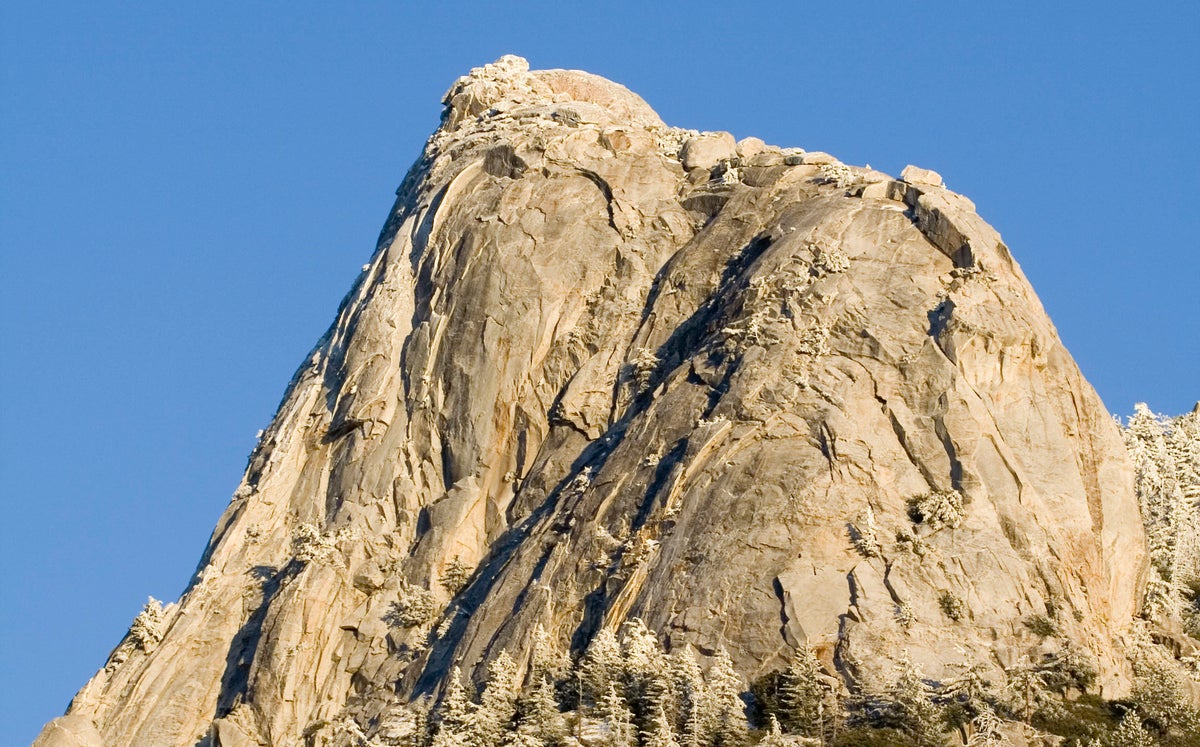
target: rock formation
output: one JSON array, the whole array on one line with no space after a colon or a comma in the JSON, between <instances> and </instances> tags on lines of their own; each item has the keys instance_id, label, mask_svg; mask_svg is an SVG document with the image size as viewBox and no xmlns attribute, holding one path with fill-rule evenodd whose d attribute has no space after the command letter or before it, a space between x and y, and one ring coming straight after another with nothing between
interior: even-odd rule
<instances>
[{"instance_id":1,"label":"rock formation","mask_svg":"<svg viewBox=\"0 0 1200 747\"><path fill-rule=\"evenodd\" d=\"M1109 698L1128 693L1132 669L1122 652L1142 599L1147 551L1122 433L1071 358L1001 237L933 172L911 167L898 179L818 153L667 127L643 100L618 84L578 71L531 71L522 59L507 56L458 80L446 95L443 121L401 186L372 258L287 391L181 600L160 609L150 604L107 663L40 738L41 746L353 745L346 728L375 736L388 715L416 696L438 695L454 665L478 681L503 650L525 671L537 629L552 648L578 655L598 633L638 617L673 651L690 645L706 661L723 650L747 683L784 667L801 643L851 692L885 680L903 655L936 680L976 664L992 678L1071 649L1094 661L1097 690Z\"/></svg>"}]
</instances>

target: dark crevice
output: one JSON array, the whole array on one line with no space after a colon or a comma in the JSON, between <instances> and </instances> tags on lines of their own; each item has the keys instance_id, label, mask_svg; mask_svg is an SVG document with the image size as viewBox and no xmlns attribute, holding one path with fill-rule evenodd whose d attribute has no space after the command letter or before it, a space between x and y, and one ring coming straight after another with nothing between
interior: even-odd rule
<instances>
[{"instance_id":1,"label":"dark crevice","mask_svg":"<svg viewBox=\"0 0 1200 747\"><path fill-rule=\"evenodd\" d=\"M261 587L262 601L232 639L227 655L225 671L222 676L220 693L214 718L221 718L227 715L240 703L249 700L249 670L256 656L263 634L262 628L273 600L286 581L298 574L304 566L301 562L293 560L281 571L269 567L259 566L253 569L256 576L264 579Z\"/></svg>"},{"instance_id":2,"label":"dark crevice","mask_svg":"<svg viewBox=\"0 0 1200 747\"><path fill-rule=\"evenodd\" d=\"M928 334L936 340L937 340L946 329L952 317L953 312L955 308L955 304L952 299L947 298L934 308L927 313L927 318L929 322L929 327Z\"/></svg>"},{"instance_id":3,"label":"dark crevice","mask_svg":"<svg viewBox=\"0 0 1200 747\"><path fill-rule=\"evenodd\" d=\"M595 172L585 169L579 169L579 173L595 184L605 198L609 226L615 230L617 230L613 208L613 193L611 187L608 182Z\"/></svg>"},{"instance_id":4,"label":"dark crevice","mask_svg":"<svg viewBox=\"0 0 1200 747\"><path fill-rule=\"evenodd\" d=\"M323 439L323 443L331 443L338 440L363 426L367 421L362 419L354 418L347 418L341 422L331 426Z\"/></svg>"},{"instance_id":5,"label":"dark crevice","mask_svg":"<svg viewBox=\"0 0 1200 747\"><path fill-rule=\"evenodd\" d=\"M946 452L950 465L950 472L952 488L961 493L963 492L963 479L964 469L961 461L958 457L953 441L949 434L943 416L934 417L934 426L935 432Z\"/></svg>"},{"instance_id":6,"label":"dark crevice","mask_svg":"<svg viewBox=\"0 0 1200 747\"><path fill-rule=\"evenodd\" d=\"M676 466L680 464L686 452L688 444L688 439L680 439L669 452L660 459L637 513L631 525L631 529L635 532L643 527L651 514L656 501L665 488L669 488L673 482L670 478Z\"/></svg>"},{"instance_id":7,"label":"dark crevice","mask_svg":"<svg viewBox=\"0 0 1200 747\"><path fill-rule=\"evenodd\" d=\"M772 588L776 596L779 604L780 627L779 631L784 644L790 646L791 644L788 637L788 627L789 619L786 612L786 604L785 593L779 578L775 577L772 581Z\"/></svg>"}]
</instances>

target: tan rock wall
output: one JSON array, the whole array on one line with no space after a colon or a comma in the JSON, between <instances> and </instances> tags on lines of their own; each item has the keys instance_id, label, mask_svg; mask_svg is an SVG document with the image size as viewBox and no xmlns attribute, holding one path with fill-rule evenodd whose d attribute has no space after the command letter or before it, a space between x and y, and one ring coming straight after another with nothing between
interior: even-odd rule
<instances>
[{"instance_id":1,"label":"tan rock wall","mask_svg":"<svg viewBox=\"0 0 1200 747\"><path fill-rule=\"evenodd\" d=\"M742 163L731 139L666 128L640 98L609 81L573 71L530 71L518 58L507 58L459 80L448 94L445 120L402 187L375 256L289 389L185 596L168 610L164 639L150 652L125 644L74 700L68 719L95 726L106 745L294 744L349 715L368 720L411 696L434 692L452 663L472 670L504 648L522 662L539 622L561 646L580 650L597 630L638 615L671 644L728 650L748 678L779 668L795 645L806 640L849 685L877 678L905 650L934 677L977 660L996 671L1042 654L1048 644L1022 623L1046 615L1100 661L1105 695L1127 687L1127 665L1117 653L1141 593L1144 541L1120 433L1066 351L1008 250L967 201L924 178L919 185L758 144ZM955 497L964 508L953 527L913 523L911 502L930 492ZM440 578L455 559L477 570L465 590L453 597ZM435 607L428 623L409 628L397 622L420 595L424 589ZM876 525L873 551L855 547L869 508ZM959 621L944 613L945 593L966 605Z\"/></svg>"}]
</instances>

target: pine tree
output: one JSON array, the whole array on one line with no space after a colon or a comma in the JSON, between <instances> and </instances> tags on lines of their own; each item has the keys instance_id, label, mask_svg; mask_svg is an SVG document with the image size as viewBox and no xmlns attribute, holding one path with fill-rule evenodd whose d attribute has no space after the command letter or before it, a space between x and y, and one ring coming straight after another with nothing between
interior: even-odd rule
<instances>
[{"instance_id":1,"label":"pine tree","mask_svg":"<svg viewBox=\"0 0 1200 747\"><path fill-rule=\"evenodd\" d=\"M506 651L502 651L490 664L488 679L479 705L475 710L470 721L470 736L473 747L497 747L502 744L507 733L512 729L515 715L518 685L518 672L516 664Z\"/></svg>"},{"instance_id":2,"label":"pine tree","mask_svg":"<svg viewBox=\"0 0 1200 747\"><path fill-rule=\"evenodd\" d=\"M1136 712L1130 711L1125 714L1117 728L1104 741L1105 747L1154 747L1158 743L1145 728L1140 717Z\"/></svg>"},{"instance_id":3,"label":"pine tree","mask_svg":"<svg viewBox=\"0 0 1200 747\"><path fill-rule=\"evenodd\" d=\"M675 731L664 707L661 702L651 716L646 730L642 731L642 744L646 747L680 747L679 743L676 738Z\"/></svg>"},{"instance_id":4,"label":"pine tree","mask_svg":"<svg viewBox=\"0 0 1200 747\"><path fill-rule=\"evenodd\" d=\"M164 609L160 601L150 596L147 602L131 624L127 639L143 651L152 652L163 637L165 614Z\"/></svg>"},{"instance_id":5,"label":"pine tree","mask_svg":"<svg viewBox=\"0 0 1200 747\"><path fill-rule=\"evenodd\" d=\"M578 675L580 682L583 700L597 706L606 696L610 687L619 683L623 669L620 645L614 633L610 630L605 629L598 632L589 645L578 667Z\"/></svg>"},{"instance_id":6,"label":"pine tree","mask_svg":"<svg viewBox=\"0 0 1200 747\"><path fill-rule=\"evenodd\" d=\"M1200 716L1192 704L1189 684L1172 656L1160 646L1147 642L1141 645L1134 660L1135 684L1132 695L1139 714L1163 730L1173 730L1188 733L1200 733Z\"/></svg>"},{"instance_id":7,"label":"pine tree","mask_svg":"<svg viewBox=\"0 0 1200 747\"><path fill-rule=\"evenodd\" d=\"M427 747L430 743L429 704L427 699L414 705L412 709L413 715L413 727L410 734L397 742L398 747Z\"/></svg>"},{"instance_id":8,"label":"pine tree","mask_svg":"<svg viewBox=\"0 0 1200 747\"><path fill-rule=\"evenodd\" d=\"M782 675L779 690L779 715L789 732L806 736L820 736L824 733L826 721L833 714L828 714L828 690L819 679L820 663L808 645L804 644L797 649L789 666Z\"/></svg>"},{"instance_id":9,"label":"pine tree","mask_svg":"<svg viewBox=\"0 0 1200 747\"><path fill-rule=\"evenodd\" d=\"M985 725L991 723L990 719L997 718L991 704L995 700L990 683L984 676L983 665L977 663L972 665L956 665L961 673L945 682L938 692L939 702L944 703L944 718L948 726L959 726L978 721L982 718Z\"/></svg>"},{"instance_id":10,"label":"pine tree","mask_svg":"<svg viewBox=\"0 0 1200 747\"><path fill-rule=\"evenodd\" d=\"M635 730L633 724L633 716L626 702L618 692L615 683L610 683L606 691L599 699L596 710L597 715L603 722L607 730L607 737L604 741L604 747L634 747L637 743Z\"/></svg>"},{"instance_id":11,"label":"pine tree","mask_svg":"<svg viewBox=\"0 0 1200 747\"><path fill-rule=\"evenodd\" d=\"M518 699L515 729L509 732L504 743L508 747L548 747L559 744L566 735L566 724L554 694L554 685L547 677L541 677L529 690Z\"/></svg>"},{"instance_id":12,"label":"pine tree","mask_svg":"<svg viewBox=\"0 0 1200 747\"><path fill-rule=\"evenodd\" d=\"M570 660L556 645L553 639L540 623L535 626L533 633L530 660L530 680L536 682L544 677L554 681L566 679L570 671Z\"/></svg>"},{"instance_id":13,"label":"pine tree","mask_svg":"<svg viewBox=\"0 0 1200 747\"><path fill-rule=\"evenodd\" d=\"M906 658L898 665L899 675L893 689L892 697L901 710L900 717L901 727L913 737L919 747L941 747L944 741L942 737L944 722L940 708L933 702L931 689L924 682L922 672L918 666Z\"/></svg>"},{"instance_id":14,"label":"pine tree","mask_svg":"<svg viewBox=\"0 0 1200 747\"><path fill-rule=\"evenodd\" d=\"M666 655L657 637L640 619L635 618L626 622L622 629L621 646L624 678L627 684L636 684L650 676L667 672Z\"/></svg>"},{"instance_id":15,"label":"pine tree","mask_svg":"<svg viewBox=\"0 0 1200 747\"><path fill-rule=\"evenodd\" d=\"M678 719L681 747L699 747L707 743L710 735L704 730L702 709L706 698L706 687L702 671L690 645L684 645L677 651L673 651L668 658L668 669L678 707Z\"/></svg>"},{"instance_id":16,"label":"pine tree","mask_svg":"<svg viewBox=\"0 0 1200 747\"><path fill-rule=\"evenodd\" d=\"M647 732L660 707L666 712L668 718L673 721L678 710L670 680L667 658L657 637L640 619L635 618L628 621L623 628L621 644L623 659L623 682L625 696L640 732Z\"/></svg>"},{"instance_id":17,"label":"pine tree","mask_svg":"<svg viewBox=\"0 0 1200 747\"><path fill-rule=\"evenodd\" d=\"M723 649L718 651L707 678L707 705L704 709L708 716L707 725L712 735L712 743L717 747L740 747L748 742L748 727L745 712L745 704L740 697L744 687L744 682L736 672L728 654Z\"/></svg>"},{"instance_id":18,"label":"pine tree","mask_svg":"<svg viewBox=\"0 0 1200 747\"><path fill-rule=\"evenodd\" d=\"M1173 419L1154 414L1145 404L1139 402L1124 431L1127 449L1135 470L1135 486L1147 538L1151 566L1143 612L1144 617L1161 622L1182 617L1184 625L1194 633L1200 633L1200 626L1194 618L1196 589L1200 586L1200 412L1195 411Z\"/></svg>"},{"instance_id":19,"label":"pine tree","mask_svg":"<svg viewBox=\"0 0 1200 747\"><path fill-rule=\"evenodd\" d=\"M967 743L967 747L999 747L1007 743L1001 730L1002 721L990 706L985 706L971 722L972 733Z\"/></svg>"},{"instance_id":20,"label":"pine tree","mask_svg":"<svg viewBox=\"0 0 1200 747\"><path fill-rule=\"evenodd\" d=\"M1196 603L1196 596L1200 589L1200 406L1189 413L1172 419L1166 442L1166 451L1174 469L1175 492L1181 510L1176 542L1176 584L1185 592L1187 614L1194 620L1184 619L1190 634L1200 639L1200 618L1196 618L1200 605Z\"/></svg>"},{"instance_id":21,"label":"pine tree","mask_svg":"<svg viewBox=\"0 0 1200 747\"><path fill-rule=\"evenodd\" d=\"M465 588L473 573L474 569L464 563L459 556L455 555L449 563L445 565L439 577L439 582L453 597Z\"/></svg>"},{"instance_id":22,"label":"pine tree","mask_svg":"<svg viewBox=\"0 0 1200 747\"><path fill-rule=\"evenodd\" d=\"M462 683L462 674L460 668L456 666L452 671L442 700L435 712L439 724L432 743L433 747L469 747L472 743L470 738L474 709L466 689Z\"/></svg>"},{"instance_id":23,"label":"pine tree","mask_svg":"<svg viewBox=\"0 0 1200 747\"><path fill-rule=\"evenodd\" d=\"M1035 666L1026 666L1018 668L1014 668L1006 672L1007 678L1003 693L1003 702L1006 708L1022 719L1029 719L1049 698L1049 690L1046 680L1046 672Z\"/></svg>"},{"instance_id":24,"label":"pine tree","mask_svg":"<svg viewBox=\"0 0 1200 747\"><path fill-rule=\"evenodd\" d=\"M1150 619L1171 618L1176 611L1176 597L1172 583L1175 561L1174 545L1175 503L1169 493L1169 473L1171 469L1166 448L1165 425L1161 417L1153 414L1144 403L1138 403L1125 431L1127 449L1135 469L1135 486L1147 538L1151 575L1148 583L1145 614Z\"/></svg>"},{"instance_id":25,"label":"pine tree","mask_svg":"<svg viewBox=\"0 0 1200 747\"><path fill-rule=\"evenodd\" d=\"M759 747L786 747L787 743L784 738L781 731L779 722L774 714L771 714L769 718L768 734L758 743Z\"/></svg>"}]
</instances>

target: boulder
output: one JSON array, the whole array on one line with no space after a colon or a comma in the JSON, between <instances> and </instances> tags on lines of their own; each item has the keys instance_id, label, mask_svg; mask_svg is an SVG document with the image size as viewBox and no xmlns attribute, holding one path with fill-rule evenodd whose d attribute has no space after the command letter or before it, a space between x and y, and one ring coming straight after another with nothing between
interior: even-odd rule
<instances>
[{"instance_id":1,"label":"boulder","mask_svg":"<svg viewBox=\"0 0 1200 747\"><path fill-rule=\"evenodd\" d=\"M908 165L901 171L901 179L911 184L916 184L937 187L944 187L942 176L935 171L921 168L913 165Z\"/></svg>"},{"instance_id":2,"label":"boulder","mask_svg":"<svg viewBox=\"0 0 1200 747\"><path fill-rule=\"evenodd\" d=\"M711 169L722 161L737 157L737 144L732 135L726 132L708 133L688 139L684 144L680 155L684 168L688 170L697 169Z\"/></svg>"}]
</instances>

